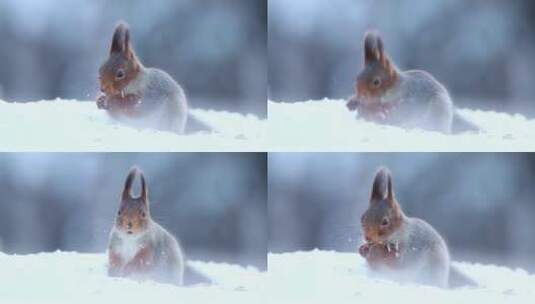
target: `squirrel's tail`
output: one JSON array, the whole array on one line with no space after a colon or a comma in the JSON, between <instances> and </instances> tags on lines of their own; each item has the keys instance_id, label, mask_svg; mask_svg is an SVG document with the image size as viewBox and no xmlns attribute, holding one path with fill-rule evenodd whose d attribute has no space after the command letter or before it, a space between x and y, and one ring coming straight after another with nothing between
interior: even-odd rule
<instances>
[{"instance_id":1,"label":"squirrel's tail","mask_svg":"<svg viewBox=\"0 0 535 304\"><path fill-rule=\"evenodd\" d=\"M459 270L458 268L452 265L450 267L450 271L448 284L449 288L470 287L476 287L478 286L477 282L472 279Z\"/></svg>"},{"instance_id":2,"label":"squirrel's tail","mask_svg":"<svg viewBox=\"0 0 535 304\"><path fill-rule=\"evenodd\" d=\"M209 278L195 269L191 266L190 265L186 265L184 272L183 285L185 286L198 285L212 285L214 282Z\"/></svg>"},{"instance_id":3,"label":"squirrel's tail","mask_svg":"<svg viewBox=\"0 0 535 304\"><path fill-rule=\"evenodd\" d=\"M213 128L190 113L188 116L186 127L186 132L184 133L189 134L199 132L212 132L216 131Z\"/></svg>"},{"instance_id":4,"label":"squirrel's tail","mask_svg":"<svg viewBox=\"0 0 535 304\"><path fill-rule=\"evenodd\" d=\"M457 109L455 109L453 114L452 129L452 134L456 134L464 132L477 132L481 131L481 128L461 115Z\"/></svg>"}]
</instances>

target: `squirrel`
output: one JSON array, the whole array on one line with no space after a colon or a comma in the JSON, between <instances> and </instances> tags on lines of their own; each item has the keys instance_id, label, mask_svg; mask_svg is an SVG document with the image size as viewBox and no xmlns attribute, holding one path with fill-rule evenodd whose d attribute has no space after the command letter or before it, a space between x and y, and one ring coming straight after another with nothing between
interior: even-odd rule
<instances>
[{"instance_id":1,"label":"squirrel","mask_svg":"<svg viewBox=\"0 0 535 304\"><path fill-rule=\"evenodd\" d=\"M476 286L476 283L451 265L449 250L446 243L439 233L429 224L422 219L409 217L405 215L394 194L391 173L387 168L382 167L377 172L373 183L369 207L361 217L361 223L365 240L364 244L359 247L359 254L365 258L370 269L375 273L399 280L407 280L427 285L437 286L441 288L467 286Z\"/></svg>"},{"instance_id":2,"label":"squirrel","mask_svg":"<svg viewBox=\"0 0 535 304\"><path fill-rule=\"evenodd\" d=\"M454 106L447 89L428 72L417 70L400 71L384 51L383 42L379 34L372 32L366 32L364 40L364 67L357 77L355 87L355 95L350 98L345 106L351 111L358 110L358 115L366 120L409 128L419 128L448 134L469 131L479 131L480 128L460 115Z\"/></svg>"},{"instance_id":3,"label":"squirrel","mask_svg":"<svg viewBox=\"0 0 535 304\"><path fill-rule=\"evenodd\" d=\"M110 234L108 248L108 275L114 277L130 277L146 279L147 278L162 282L172 283L178 285L183 285L185 266L185 259L181 248L177 240L167 231L151 218L149 205L148 190L143 173L137 167L133 167L128 174L122 193L120 206L116 216L115 223ZM141 192L139 197L132 197L131 190L132 184L137 174L141 178Z\"/></svg>"},{"instance_id":4,"label":"squirrel","mask_svg":"<svg viewBox=\"0 0 535 304\"><path fill-rule=\"evenodd\" d=\"M107 110L111 117L117 120L138 127L145 127L174 132L180 134L184 133L188 124L188 131L212 131L210 127L188 114L188 102L183 89L169 74L159 69L145 67L137 57L131 44L129 26L121 21L116 27L112 39L109 57L101 66L99 70L99 81L102 94L97 98L97 108Z\"/></svg>"}]
</instances>

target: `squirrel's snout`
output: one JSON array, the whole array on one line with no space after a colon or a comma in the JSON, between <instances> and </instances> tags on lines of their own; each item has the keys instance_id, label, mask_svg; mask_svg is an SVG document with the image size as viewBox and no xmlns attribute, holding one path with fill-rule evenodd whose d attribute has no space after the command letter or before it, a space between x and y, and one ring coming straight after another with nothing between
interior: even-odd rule
<instances>
[{"instance_id":1,"label":"squirrel's snout","mask_svg":"<svg viewBox=\"0 0 535 304\"><path fill-rule=\"evenodd\" d=\"M105 93L109 92L109 86L105 85L102 85L101 83L100 90L102 93Z\"/></svg>"},{"instance_id":2,"label":"squirrel's snout","mask_svg":"<svg viewBox=\"0 0 535 304\"><path fill-rule=\"evenodd\" d=\"M108 83L104 82L101 79L100 84L100 91L103 93L109 93L113 92L113 84Z\"/></svg>"},{"instance_id":3,"label":"squirrel's snout","mask_svg":"<svg viewBox=\"0 0 535 304\"><path fill-rule=\"evenodd\" d=\"M128 229L131 229L132 228L132 224L133 223L129 222L127 224Z\"/></svg>"}]
</instances>

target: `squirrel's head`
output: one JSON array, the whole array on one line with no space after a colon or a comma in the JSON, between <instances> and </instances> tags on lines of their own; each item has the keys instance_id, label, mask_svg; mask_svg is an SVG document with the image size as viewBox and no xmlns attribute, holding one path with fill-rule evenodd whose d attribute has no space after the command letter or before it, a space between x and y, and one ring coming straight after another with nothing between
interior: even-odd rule
<instances>
[{"instance_id":1,"label":"squirrel's head","mask_svg":"<svg viewBox=\"0 0 535 304\"><path fill-rule=\"evenodd\" d=\"M380 168L377 172L374 181L371 193L370 204L368 208L362 216L361 221L364 237L367 242L383 244L387 242L392 234L401 226L404 215L394 195L391 174L389 170L385 168Z\"/></svg>"},{"instance_id":2,"label":"squirrel's head","mask_svg":"<svg viewBox=\"0 0 535 304\"><path fill-rule=\"evenodd\" d=\"M117 229L127 234L134 235L144 231L148 226L150 219L150 215L148 195L148 190L143 173L137 167L133 167L128 174L121 197L120 207L117 213L115 225ZM141 194L137 197L133 197L131 188L136 175L140 175L141 185Z\"/></svg>"},{"instance_id":3,"label":"squirrel's head","mask_svg":"<svg viewBox=\"0 0 535 304\"><path fill-rule=\"evenodd\" d=\"M113 35L109 56L105 63L99 68L99 76L101 91L108 95L117 95L122 94L124 89L138 74L141 68L141 63L137 58L132 48L130 40L130 32L127 24L120 22L117 26Z\"/></svg>"},{"instance_id":4,"label":"squirrel's head","mask_svg":"<svg viewBox=\"0 0 535 304\"><path fill-rule=\"evenodd\" d=\"M379 97L386 91L395 85L395 83L398 77L398 72L396 67L390 60L388 56L384 51L383 42L380 36L374 32L366 32L364 40L364 66L361 72L358 74L356 82L356 94L365 102L373 102L375 97Z\"/></svg>"}]
</instances>

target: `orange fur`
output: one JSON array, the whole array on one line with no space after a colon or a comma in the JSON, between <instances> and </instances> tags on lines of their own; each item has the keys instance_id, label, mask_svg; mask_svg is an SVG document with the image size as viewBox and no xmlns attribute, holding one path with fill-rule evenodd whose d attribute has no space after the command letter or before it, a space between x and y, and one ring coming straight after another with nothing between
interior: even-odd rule
<instances>
[{"instance_id":1,"label":"orange fur","mask_svg":"<svg viewBox=\"0 0 535 304\"><path fill-rule=\"evenodd\" d=\"M108 251L108 274L111 276L117 276L121 275L122 260L119 254L116 253L112 251Z\"/></svg>"},{"instance_id":2,"label":"orange fur","mask_svg":"<svg viewBox=\"0 0 535 304\"><path fill-rule=\"evenodd\" d=\"M399 267L399 257L398 259L399 247L397 250L393 248L389 250L385 244L366 243L359 248L359 252L366 260L368 265L373 269L377 269L383 267L394 269Z\"/></svg>"}]
</instances>

